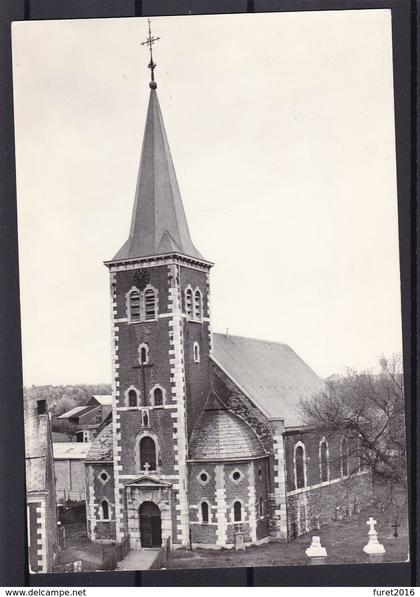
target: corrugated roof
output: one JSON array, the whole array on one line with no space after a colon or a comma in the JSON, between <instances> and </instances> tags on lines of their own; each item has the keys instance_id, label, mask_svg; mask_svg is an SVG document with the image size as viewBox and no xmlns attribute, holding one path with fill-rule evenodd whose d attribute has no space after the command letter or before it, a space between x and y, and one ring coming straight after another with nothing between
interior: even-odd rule
<instances>
[{"instance_id":1,"label":"corrugated roof","mask_svg":"<svg viewBox=\"0 0 420 597\"><path fill-rule=\"evenodd\" d=\"M77 414L79 414L88 407L84 406L77 406L79 407L75 407L69 411L68 411L64 413L58 417L59 419L64 418L69 418Z\"/></svg>"},{"instance_id":2,"label":"corrugated roof","mask_svg":"<svg viewBox=\"0 0 420 597\"><path fill-rule=\"evenodd\" d=\"M130 231L128 239L115 256L112 261L172 253L178 253L202 260L203 258L194 246L191 239L183 206L157 95L156 91L151 89L145 128Z\"/></svg>"},{"instance_id":3,"label":"corrugated roof","mask_svg":"<svg viewBox=\"0 0 420 597\"><path fill-rule=\"evenodd\" d=\"M189 449L189 459L210 460L220 459L224 460L259 457L266 454L256 435L244 421L229 411L219 409L217 410L204 410L192 434Z\"/></svg>"},{"instance_id":4,"label":"corrugated roof","mask_svg":"<svg viewBox=\"0 0 420 597\"><path fill-rule=\"evenodd\" d=\"M89 442L59 442L57 443L53 443L53 447L54 459L76 459L80 460L85 459L91 445Z\"/></svg>"},{"instance_id":5,"label":"corrugated roof","mask_svg":"<svg viewBox=\"0 0 420 597\"><path fill-rule=\"evenodd\" d=\"M58 443L69 442L71 441L71 437L69 434L62 432L52 432L52 439L53 443Z\"/></svg>"},{"instance_id":6,"label":"corrugated roof","mask_svg":"<svg viewBox=\"0 0 420 597\"><path fill-rule=\"evenodd\" d=\"M113 436L112 423L110 423L102 430L91 444L88 452L86 457L86 461L108 461L108 462L113 460Z\"/></svg>"},{"instance_id":7,"label":"corrugated roof","mask_svg":"<svg viewBox=\"0 0 420 597\"><path fill-rule=\"evenodd\" d=\"M303 421L298 406L301 398L307 398L324 389L325 384L303 360L287 345L269 341L258 340L250 338L213 333L213 359L225 372L269 418L283 418L286 427L303 425Z\"/></svg>"}]
</instances>

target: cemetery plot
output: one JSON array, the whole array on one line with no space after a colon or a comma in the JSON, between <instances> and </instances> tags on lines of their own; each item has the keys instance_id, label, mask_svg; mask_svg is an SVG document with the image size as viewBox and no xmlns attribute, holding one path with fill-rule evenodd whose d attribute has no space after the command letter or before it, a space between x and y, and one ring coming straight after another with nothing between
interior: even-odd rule
<instances>
[{"instance_id":1,"label":"cemetery plot","mask_svg":"<svg viewBox=\"0 0 420 597\"><path fill-rule=\"evenodd\" d=\"M166 567L175 569L184 568L231 567L295 565L310 565L311 561L305 552L310 546L314 535L319 536L322 547L326 549L327 555L323 564L344 564L367 563L371 561L368 554L363 549L370 539L368 533L372 523L366 524L371 516L377 521L376 528L378 542L384 546L383 562L402 562L407 560L408 552L408 527L406 522L401 522L398 528L398 537L394 536L394 526L387 524L381 524L381 515L373 508L369 508L361 513L335 521L317 531L310 532L300 536L295 540L289 543L271 543L256 547L250 547L240 551L222 549L218 550L194 549L192 552L186 549L172 551Z\"/></svg>"}]
</instances>

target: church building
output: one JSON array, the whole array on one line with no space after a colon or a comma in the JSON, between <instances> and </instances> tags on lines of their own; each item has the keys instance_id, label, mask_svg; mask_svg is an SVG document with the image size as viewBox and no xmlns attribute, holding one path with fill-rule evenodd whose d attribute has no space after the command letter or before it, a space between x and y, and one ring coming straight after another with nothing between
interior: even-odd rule
<instances>
[{"instance_id":1,"label":"church building","mask_svg":"<svg viewBox=\"0 0 420 597\"><path fill-rule=\"evenodd\" d=\"M88 536L95 542L129 542L131 550L169 545L174 548L188 545L212 547L232 547L238 542L255 545L272 540L285 541L364 506L371 497L371 475L357 463L350 445L353 440L345 435L327 436L303 426L298 401L324 389L324 383L288 345L211 332L210 273L213 264L201 255L191 239L159 104L154 73L155 65L151 54L150 95L129 237L112 259L106 262L110 277L113 387L112 420L95 439L86 457L86 499ZM149 49L155 40L149 32Z\"/></svg>"}]
</instances>

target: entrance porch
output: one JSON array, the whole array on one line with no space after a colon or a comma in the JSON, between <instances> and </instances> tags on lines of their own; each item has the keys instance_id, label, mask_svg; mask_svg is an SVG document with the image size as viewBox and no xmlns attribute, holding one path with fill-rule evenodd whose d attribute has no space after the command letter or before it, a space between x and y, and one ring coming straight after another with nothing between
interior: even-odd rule
<instances>
[{"instance_id":1,"label":"entrance porch","mask_svg":"<svg viewBox=\"0 0 420 597\"><path fill-rule=\"evenodd\" d=\"M144 549L159 548L166 543L167 539L172 540L172 491L171 484L150 476L145 475L125 485L125 495L127 507L127 521L130 538L130 547L135 550Z\"/></svg>"}]
</instances>

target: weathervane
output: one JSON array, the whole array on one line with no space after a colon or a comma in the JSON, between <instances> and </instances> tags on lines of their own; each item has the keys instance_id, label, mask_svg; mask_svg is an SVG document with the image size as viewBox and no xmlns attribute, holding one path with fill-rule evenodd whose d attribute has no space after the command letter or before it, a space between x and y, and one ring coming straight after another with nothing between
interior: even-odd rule
<instances>
[{"instance_id":1,"label":"weathervane","mask_svg":"<svg viewBox=\"0 0 420 597\"><path fill-rule=\"evenodd\" d=\"M151 89L156 89L157 85L154 79L154 71L156 67L156 63L153 60L152 46L156 41L160 40L160 37L156 37L152 36L151 29L151 22L149 18L148 20L149 34L147 39L143 42L141 42L141 45L148 46L150 53L150 61L148 67L151 71L151 81L149 85Z\"/></svg>"}]
</instances>

